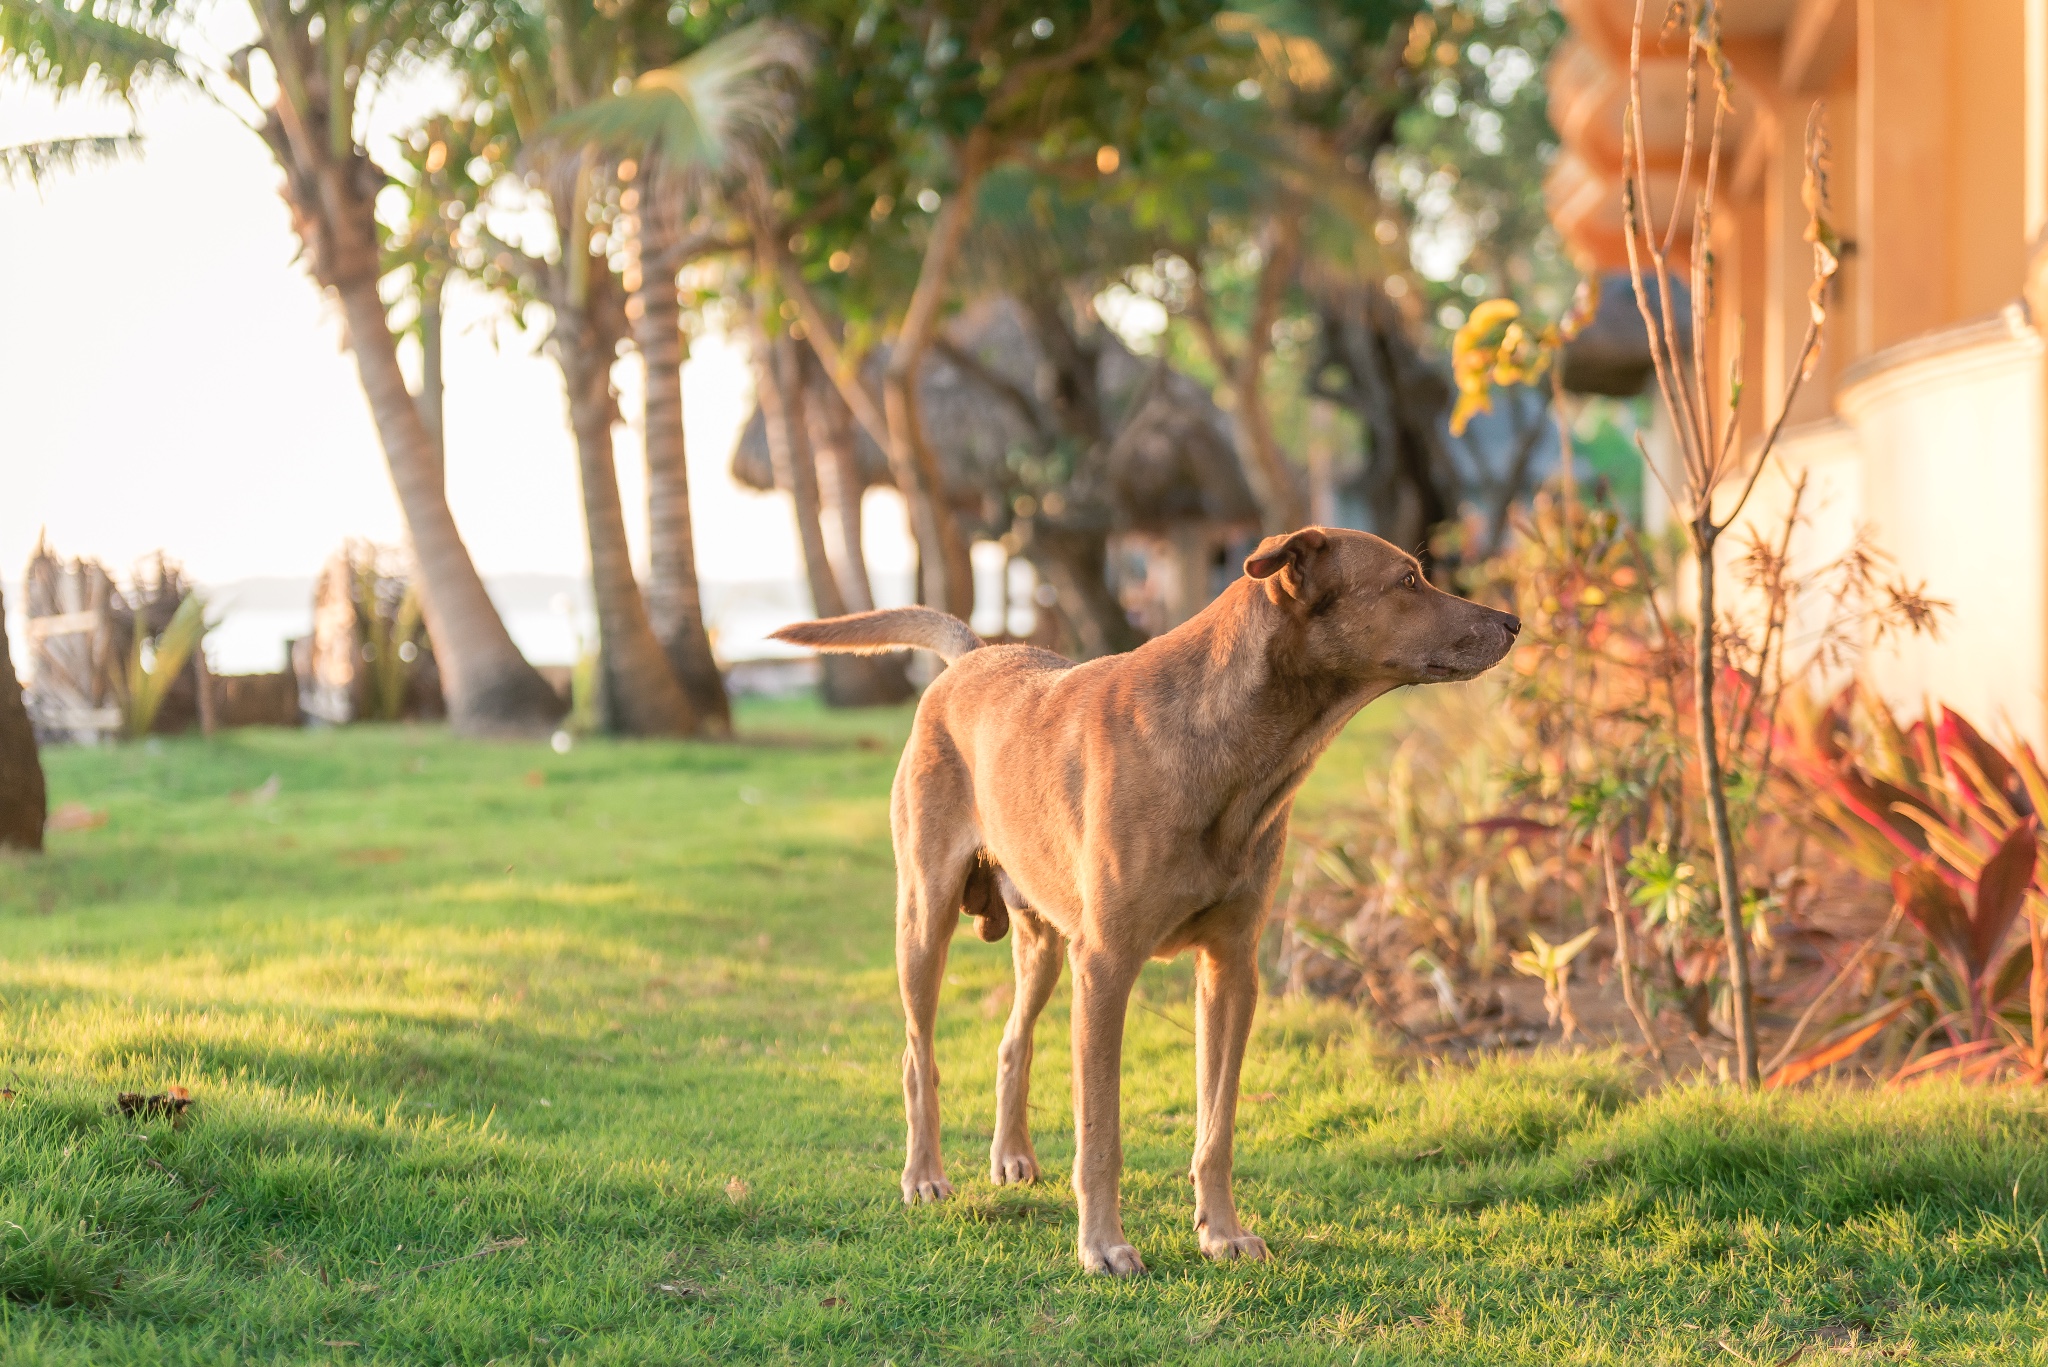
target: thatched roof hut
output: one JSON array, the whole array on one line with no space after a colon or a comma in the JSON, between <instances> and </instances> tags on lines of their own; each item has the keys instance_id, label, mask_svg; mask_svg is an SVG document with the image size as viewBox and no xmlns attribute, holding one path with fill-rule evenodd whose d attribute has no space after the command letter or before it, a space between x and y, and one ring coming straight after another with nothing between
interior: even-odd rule
<instances>
[{"instance_id":1,"label":"thatched roof hut","mask_svg":"<svg viewBox=\"0 0 2048 1367\"><path fill-rule=\"evenodd\" d=\"M1099 339L1096 380L1114 437L1104 473L1118 531L1165 535L1193 526L1237 529L1257 526L1258 510L1237 460L1227 419L1198 381L1130 351L1106 328ZM949 493L971 531L994 534L1005 492L1016 482L1010 473L1011 453L1034 449L1034 421L1044 422L1056 376L1015 301L996 296L979 302L954 319L922 365L920 393L926 433L946 475ZM741 483L761 491L774 488L763 421L758 409L742 429L732 460L732 473ZM860 470L870 485L893 484L885 455L862 430L855 429ZM869 357L864 378L877 391L886 354Z\"/></svg>"}]
</instances>

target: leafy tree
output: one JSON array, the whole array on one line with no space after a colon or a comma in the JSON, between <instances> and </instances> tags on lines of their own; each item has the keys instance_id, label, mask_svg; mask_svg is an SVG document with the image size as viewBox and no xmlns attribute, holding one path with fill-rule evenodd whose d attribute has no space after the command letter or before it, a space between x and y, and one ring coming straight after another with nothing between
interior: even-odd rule
<instances>
[{"instance_id":1,"label":"leafy tree","mask_svg":"<svg viewBox=\"0 0 2048 1367\"><path fill-rule=\"evenodd\" d=\"M1422 544L1467 501L1484 502L1484 552L1500 546L1513 504L1527 494L1533 459L1548 422L1548 390L1531 389L1505 408L1513 428L1505 469L1494 471L1471 459L1462 471L1437 432L1446 391L1433 363L1418 364L1417 335L1443 350L1477 301L1502 292L1529 301L1543 317L1561 316L1576 277L1548 222L1541 185L1556 149L1540 73L1564 27L1548 0L1459 0L1417 15L1398 38L1406 94L1371 172L1379 208L1356 236L1358 271L1384 281L1363 291L1362 307L1343 308L1341 293L1324 293L1319 389L1357 412L1373 443L1363 490L1376 522L1393 528L1404 544ZM1389 401L1374 391L1371 358L1394 380Z\"/></svg>"},{"instance_id":2,"label":"leafy tree","mask_svg":"<svg viewBox=\"0 0 2048 1367\"><path fill-rule=\"evenodd\" d=\"M1420 545L1473 494L1441 430L1452 390L1425 342L1449 337L1435 316L1440 304L1466 299L1472 271L1522 271L1562 298L1564 269L1549 244L1539 185L1551 139L1535 74L1559 27L1548 7L1519 0L1463 0L1434 6L1390 0L1329 0L1325 3L1256 3L1217 17L1218 52L1203 76L1154 96L1172 115L1163 132L1148 124L1127 158L1136 174L1126 194L1134 215L1163 234L1163 250L1125 282L1159 301L1180 324L1167 338L1180 361L1215 378L1219 401L1231 405L1246 469L1275 524L1302 516L1300 478L1284 455L1284 432L1302 426L1288 384L1349 410L1363 446L1358 485L1372 527L1404 545ZM1505 491L1525 488L1526 460ZM1540 411L1522 450L1531 455Z\"/></svg>"},{"instance_id":3,"label":"leafy tree","mask_svg":"<svg viewBox=\"0 0 2048 1367\"><path fill-rule=\"evenodd\" d=\"M980 218L967 252L964 282L1013 301L1044 375L1029 391L1005 378L979 357L942 339L940 353L991 398L1021 416L1029 440L992 479L982 501L996 512L993 527L1028 558L1054 593L1078 654L1088 658L1131 649L1144 640L1107 584L1108 540L1117 523L1111 488L1111 463L1118 441L1170 375L1163 361L1155 361L1132 395L1104 393L1104 353L1121 345L1089 302L1107 285L1150 252L1153 238L1133 228L1092 182L1101 174L1091 155L1074 178L1015 166L993 174L983 190Z\"/></svg>"},{"instance_id":4,"label":"leafy tree","mask_svg":"<svg viewBox=\"0 0 2048 1367\"><path fill-rule=\"evenodd\" d=\"M148 80L181 82L206 92L265 140L284 175L282 191L311 276L336 298L403 511L426 595L426 617L454 725L470 732L530 729L552 723L562 703L512 644L461 539L445 497L436 442L404 377L380 288L382 234L375 203L389 177L363 146L363 110L369 92L469 41L476 17L453 0L381 0L344 7L305 0L248 0L256 41L230 55L217 53L200 30L201 10L190 0L128 0L70 5L57 0L0 0L0 67L58 91L84 90L128 98Z\"/></svg>"},{"instance_id":5,"label":"leafy tree","mask_svg":"<svg viewBox=\"0 0 2048 1367\"><path fill-rule=\"evenodd\" d=\"M1050 146L1101 143L1089 125L1107 97L1144 89L1159 52L1176 48L1181 35L1208 23L1208 4L1161 6L1126 0L1055 0L1051 3L938 4L911 9L825 0L814 7L794 7L832 55L811 85L800 123L843 147L800 146L780 183L775 221L756 225L756 237L774 245L780 282L856 418L882 436L897 483L909 503L929 600L965 617L973 603L966 542L919 417L915 379L942 322L985 178L1001 166L1045 157ZM887 340L880 406L859 386L856 366L839 349L846 328L811 286L841 251L874 267L914 262L910 287L901 294L870 295L873 329Z\"/></svg>"}]
</instances>

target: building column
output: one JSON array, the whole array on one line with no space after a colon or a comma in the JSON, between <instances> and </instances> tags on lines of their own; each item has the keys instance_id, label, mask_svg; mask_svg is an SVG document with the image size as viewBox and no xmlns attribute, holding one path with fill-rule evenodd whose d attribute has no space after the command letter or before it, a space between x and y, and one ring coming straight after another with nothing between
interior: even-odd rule
<instances>
[{"instance_id":1,"label":"building column","mask_svg":"<svg viewBox=\"0 0 2048 1367\"><path fill-rule=\"evenodd\" d=\"M2023 176L2024 200L2024 230L2030 250L2037 250L2042 244L2044 230L2048 230L2048 0L2024 0L2024 79L2025 83L2024 122L2025 166Z\"/></svg>"},{"instance_id":2,"label":"building column","mask_svg":"<svg viewBox=\"0 0 2048 1367\"><path fill-rule=\"evenodd\" d=\"M1944 146L1948 135L1948 0L1858 0L1857 51L1858 175L1857 252L1861 260L1857 353L1863 357L1948 323L1949 244L1943 191L1948 183Z\"/></svg>"}]
</instances>

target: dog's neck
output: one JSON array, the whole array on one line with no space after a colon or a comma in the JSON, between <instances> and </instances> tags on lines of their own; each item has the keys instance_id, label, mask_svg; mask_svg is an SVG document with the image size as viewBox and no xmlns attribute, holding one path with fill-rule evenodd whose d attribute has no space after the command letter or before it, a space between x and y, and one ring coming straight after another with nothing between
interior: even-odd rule
<instances>
[{"instance_id":1,"label":"dog's neck","mask_svg":"<svg viewBox=\"0 0 2048 1367\"><path fill-rule=\"evenodd\" d=\"M1304 624L1271 599L1263 583L1241 579L1202 613L1151 646L1185 654L1191 667L1181 676L1199 679L1195 696L1175 707L1195 752L1203 756L1205 790L1214 794L1212 836L1221 848L1245 848L1285 811L1313 764L1347 722L1367 704L1399 685L1392 682L1341 677L1317 669L1304 651Z\"/></svg>"}]
</instances>

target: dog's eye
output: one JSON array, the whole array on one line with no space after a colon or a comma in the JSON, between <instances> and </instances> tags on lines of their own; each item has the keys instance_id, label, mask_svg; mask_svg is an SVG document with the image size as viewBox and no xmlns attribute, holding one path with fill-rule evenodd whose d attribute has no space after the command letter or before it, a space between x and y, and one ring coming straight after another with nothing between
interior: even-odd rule
<instances>
[{"instance_id":1,"label":"dog's eye","mask_svg":"<svg viewBox=\"0 0 2048 1367\"><path fill-rule=\"evenodd\" d=\"M1411 570L1402 579L1400 586L1404 589L1412 591L1418 587L1418 579L1416 573Z\"/></svg>"}]
</instances>

